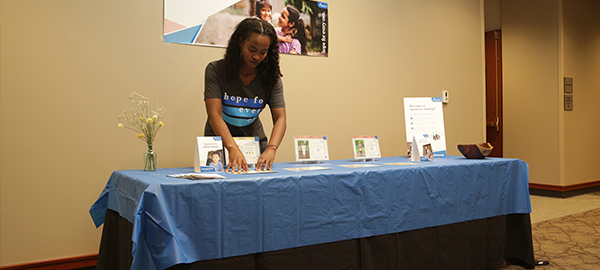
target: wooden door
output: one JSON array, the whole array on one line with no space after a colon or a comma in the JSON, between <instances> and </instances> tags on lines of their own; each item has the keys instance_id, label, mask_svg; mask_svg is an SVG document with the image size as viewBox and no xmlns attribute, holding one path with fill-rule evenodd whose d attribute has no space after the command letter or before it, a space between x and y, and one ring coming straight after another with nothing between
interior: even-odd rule
<instances>
[{"instance_id":1,"label":"wooden door","mask_svg":"<svg viewBox=\"0 0 600 270\"><path fill-rule=\"evenodd\" d=\"M486 74L486 134L487 140L494 148L489 157L503 157L503 136L502 91L502 53L501 30L493 30L485 33L485 52Z\"/></svg>"}]
</instances>

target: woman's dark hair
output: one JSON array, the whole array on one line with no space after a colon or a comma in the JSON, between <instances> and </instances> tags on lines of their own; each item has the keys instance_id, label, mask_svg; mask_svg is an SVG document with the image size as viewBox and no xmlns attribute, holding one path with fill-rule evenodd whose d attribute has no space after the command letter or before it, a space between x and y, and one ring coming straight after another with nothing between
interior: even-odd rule
<instances>
[{"instance_id":1,"label":"woman's dark hair","mask_svg":"<svg viewBox=\"0 0 600 270\"><path fill-rule=\"evenodd\" d=\"M301 53L303 54L307 54L306 43L307 38L306 35L305 24L303 20L300 16L299 11L295 8L291 6L287 6L286 9L288 10L289 14L289 22L295 23L293 27L296 31L293 31L293 36L300 41L301 47Z\"/></svg>"},{"instance_id":2,"label":"woman's dark hair","mask_svg":"<svg viewBox=\"0 0 600 270\"><path fill-rule=\"evenodd\" d=\"M266 6L272 9L272 4L267 0L257 0L255 4L255 15L258 17L260 17L260 12L262 8Z\"/></svg>"},{"instance_id":3,"label":"woman's dark hair","mask_svg":"<svg viewBox=\"0 0 600 270\"><path fill-rule=\"evenodd\" d=\"M240 41L245 41L253 34L263 35L269 37L270 43L266 58L257 67L259 73L263 83L269 91L277 84L278 80L282 75L280 70L279 61L279 49L276 32L271 24L263 20L252 17L243 20L237 25L229 41L224 58L226 63L226 71L231 80L239 76L239 71L243 60L241 54Z\"/></svg>"}]
</instances>

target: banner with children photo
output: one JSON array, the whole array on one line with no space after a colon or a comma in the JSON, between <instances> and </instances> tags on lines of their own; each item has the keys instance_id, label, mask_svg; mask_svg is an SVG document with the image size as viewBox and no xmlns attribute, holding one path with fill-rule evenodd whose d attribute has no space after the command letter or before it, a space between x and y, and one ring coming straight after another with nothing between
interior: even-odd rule
<instances>
[{"instance_id":1,"label":"banner with children photo","mask_svg":"<svg viewBox=\"0 0 600 270\"><path fill-rule=\"evenodd\" d=\"M281 53L328 57L328 3L306 0L164 0L164 42L221 47L226 47L229 39L236 25L245 18L252 17L270 22L274 27L278 35L279 49Z\"/></svg>"}]
</instances>

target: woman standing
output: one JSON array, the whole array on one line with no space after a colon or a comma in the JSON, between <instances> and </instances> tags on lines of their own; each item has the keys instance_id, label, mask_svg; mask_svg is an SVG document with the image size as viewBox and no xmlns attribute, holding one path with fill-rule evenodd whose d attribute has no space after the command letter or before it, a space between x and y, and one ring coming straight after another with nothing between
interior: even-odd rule
<instances>
[{"instance_id":1,"label":"woman standing","mask_svg":"<svg viewBox=\"0 0 600 270\"><path fill-rule=\"evenodd\" d=\"M204 97L208 118L205 127L204 136L221 136L225 147L229 152L229 161L226 168L226 172L237 172L248 171L248 165L242 153L232 137L259 137L261 153L256 166L256 170L271 170L277 149L283 138L286 128L286 115L279 61L279 54L277 36L272 25L265 21L255 18L247 18L238 24L229 41L224 59L209 63L205 72L205 88ZM262 124L258 117L268 103L273 121L273 127L270 140L266 137Z\"/></svg>"}]
</instances>

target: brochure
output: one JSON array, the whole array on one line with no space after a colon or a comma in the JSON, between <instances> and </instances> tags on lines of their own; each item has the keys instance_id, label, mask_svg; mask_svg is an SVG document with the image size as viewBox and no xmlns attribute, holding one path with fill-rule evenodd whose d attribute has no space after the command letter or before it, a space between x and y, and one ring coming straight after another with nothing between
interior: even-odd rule
<instances>
[{"instance_id":1,"label":"brochure","mask_svg":"<svg viewBox=\"0 0 600 270\"><path fill-rule=\"evenodd\" d=\"M194 167L194 172L218 172L223 171L226 165L226 159L223 158L224 154L223 145L221 137L197 137L196 140Z\"/></svg>"}]
</instances>

